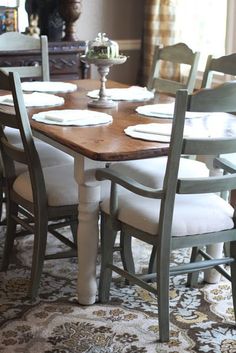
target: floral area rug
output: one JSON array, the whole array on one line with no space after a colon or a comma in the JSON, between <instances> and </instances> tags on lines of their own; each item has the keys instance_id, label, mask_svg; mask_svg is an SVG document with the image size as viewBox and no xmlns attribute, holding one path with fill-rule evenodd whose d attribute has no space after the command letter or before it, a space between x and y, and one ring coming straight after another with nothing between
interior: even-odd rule
<instances>
[{"instance_id":1,"label":"floral area rug","mask_svg":"<svg viewBox=\"0 0 236 353\"><path fill-rule=\"evenodd\" d=\"M170 306L171 336L170 343L158 343L158 328L156 298L151 294L135 286L128 286L116 276L113 281L110 301L106 306L98 303L91 306L80 306L76 299L76 289L77 259L46 260L38 298L33 303L26 299L31 260L32 236L18 240L15 252L8 271L0 273L0 352L7 353L143 353L192 353L196 352L213 353L236 353L236 329L234 321L230 282L222 280L218 285L212 285L200 284L198 288L189 289L185 286L186 276L177 276L172 280L170 290ZM134 245L134 253L137 260L137 267L145 269L151 249L136 241ZM181 264L189 254L182 252L175 252L172 260ZM48 252L55 248L62 246L49 236ZM1 258L5 228L0 227L0 257ZM97 266L99 275L99 266L100 260L98 256ZM115 261L120 261L118 252Z\"/></svg>"}]
</instances>

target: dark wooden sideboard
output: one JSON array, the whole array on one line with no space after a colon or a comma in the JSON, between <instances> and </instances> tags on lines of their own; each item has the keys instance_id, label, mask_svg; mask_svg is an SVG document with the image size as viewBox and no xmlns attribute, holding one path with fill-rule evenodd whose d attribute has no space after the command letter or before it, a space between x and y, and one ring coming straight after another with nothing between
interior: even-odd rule
<instances>
[{"instance_id":1,"label":"dark wooden sideboard","mask_svg":"<svg viewBox=\"0 0 236 353\"><path fill-rule=\"evenodd\" d=\"M85 48L85 41L73 41L69 42L65 41L60 41L56 42L49 42L49 50L50 72L50 76L51 80L68 80L88 78L89 76L89 67L80 61L80 55L84 54ZM40 57L38 51L30 51L29 53L17 51L16 52L12 51L9 55L9 52L5 52L0 50L0 67L9 66L35 65L40 62Z\"/></svg>"}]
</instances>

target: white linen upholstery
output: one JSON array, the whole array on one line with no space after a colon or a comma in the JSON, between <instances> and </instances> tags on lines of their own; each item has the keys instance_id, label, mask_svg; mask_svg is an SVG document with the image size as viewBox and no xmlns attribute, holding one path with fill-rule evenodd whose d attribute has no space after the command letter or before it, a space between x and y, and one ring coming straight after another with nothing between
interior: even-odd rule
<instances>
[{"instance_id":1,"label":"white linen upholstery","mask_svg":"<svg viewBox=\"0 0 236 353\"><path fill-rule=\"evenodd\" d=\"M42 141L35 141L35 145L38 152L42 167L47 167L61 165L73 164L73 157L59 150L54 147L47 144ZM16 162L16 171L17 175L18 175L26 171L26 166L20 163ZM21 144L16 144L17 147Z\"/></svg>"},{"instance_id":2,"label":"white linen upholstery","mask_svg":"<svg viewBox=\"0 0 236 353\"><path fill-rule=\"evenodd\" d=\"M74 163L74 158L66 153L62 151L61 151L54 147L42 141L37 140L35 143L37 151L38 151L40 160L43 168L44 167L53 166L57 165L72 164Z\"/></svg>"},{"instance_id":3,"label":"white linen upholstery","mask_svg":"<svg viewBox=\"0 0 236 353\"><path fill-rule=\"evenodd\" d=\"M121 172L123 174L132 178L146 186L154 188L161 188L163 184L163 178L164 178L167 160L167 157L163 156L165 157L160 157L147 159L130 161L111 164L110 167L114 170ZM181 177L205 177L209 176L209 170L204 163L197 161L185 158L181 158L180 162L179 175Z\"/></svg>"},{"instance_id":4,"label":"white linen upholstery","mask_svg":"<svg viewBox=\"0 0 236 353\"><path fill-rule=\"evenodd\" d=\"M177 195L175 205L172 229L172 236L181 236L199 234L233 228L234 224L232 218L234 210L229 204L217 195L201 194L203 195ZM142 230L151 234L157 234L158 228L158 212L160 205L160 200L156 200L150 199L136 195L120 187L119 200L118 219L125 223ZM109 196L102 201L100 206L104 212L109 214ZM192 217L193 213L196 217Z\"/></svg>"},{"instance_id":5,"label":"white linen upholstery","mask_svg":"<svg viewBox=\"0 0 236 353\"><path fill-rule=\"evenodd\" d=\"M13 128L7 127L4 128L4 133L5 133L7 138L9 141L10 142L14 144L20 143L21 139L19 133L19 131Z\"/></svg>"},{"instance_id":6,"label":"white linen upholstery","mask_svg":"<svg viewBox=\"0 0 236 353\"><path fill-rule=\"evenodd\" d=\"M78 203L78 185L74 178L74 171L73 164L68 165L60 166L55 166L43 168L43 172L45 180L46 189L48 200L48 206L57 206L74 205ZM25 199L31 202L33 202L32 190L31 185L29 173L26 172L19 175L16 179L13 186L14 191L16 192Z\"/></svg>"},{"instance_id":7,"label":"white linen upholstery","mask_svg":"<svg viewBox=\"0 0 236 353\"><path fill-rule=\"evenodd\" d=\"M36 144L36 148L39 154L40 159L43 167L51 166L56 165L62 164L73 163L73 157L62 151L61 151L54 147L36 138L34 138L35 144ZM6 127L4 131L9 141L17 146L21 146L21 139L17 130L12 128Z\"/></svg>"},{"instance_id":8,"label":"white linen upholstery","mask_svg":"<svg viewBox=\"0 0 236 353\"><path fill-rule=\"evenodd\" d=\"M182 236L188 234L195 234L221 230L222 229L229 229L233 227L232 215L233 211L231 207L216 195L211 195L210 200L208 195L177 195L176 202L173 225L173 236ZM134 194L120 187L121 195L119 205L119 219L130 225L134 226L152 234L156 234L158 227L158 222L152 220L157 220L158 214L159 200L151 200ZM153 188L162 188L166 168L167 156L156 158L123 162L111 164L109 168L117 171L129 177L146 186ZM205 177L209 176L209 170L204 163L186 158L180 158L179 176L184 178L193 177ZM107 213L109 213L109 197L105 195L100 208ZM211 208L211 215L206 215L205 209ZM197 216L192 220L192 214Z\"/></svg>"}]
</instances>

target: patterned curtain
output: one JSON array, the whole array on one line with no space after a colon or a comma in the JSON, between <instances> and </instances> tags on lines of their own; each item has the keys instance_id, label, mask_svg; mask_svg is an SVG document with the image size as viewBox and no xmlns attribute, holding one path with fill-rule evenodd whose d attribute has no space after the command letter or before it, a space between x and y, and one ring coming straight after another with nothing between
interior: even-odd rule
<instances>
[{"instance_id":1,"label":"patterned curtain","mask_svg":"<svg viewBox=\"0 0 236 353\"><path fill-rule=\"evenodd\" d=\"M146 0L145 7L145 14L143 36L142 44L141 67L139 78L138 82L143 85L147 84L148 79L151 67L154 50L154 46L157 44L163 46L175 44L175 10L176 0ZM164 64L162 64L160 73L162 77L167 77L171 78L178 79L180 75L179 72L179 68Z\"/></svg>"}]
</instances>

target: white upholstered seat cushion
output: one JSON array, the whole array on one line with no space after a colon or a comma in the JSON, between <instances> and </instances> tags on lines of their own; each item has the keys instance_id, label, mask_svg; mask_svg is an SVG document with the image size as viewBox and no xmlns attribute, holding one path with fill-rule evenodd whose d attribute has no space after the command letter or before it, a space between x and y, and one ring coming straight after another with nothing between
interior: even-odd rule
<instances>
[{"instance_id":1,"label":"white upholstered seat cushion","mask_svg":"<svg viewBox=\"0 0 236 353\"><path fill-rule=\"evenodd\" d=\"M174 212L172 230L172 236L179 236L199 234L233 228L234 224L232 218L234 210L227 202L215 194L204 194L200 195L176 195L175 207ZM118 218L125 223L142 230L151 234L157 234L160 203L160 200L149 199L132 193L120 187L119 200L119 205ZM109 214L109 196L102 201L100 206L104 212Z\"/></svg>"},{"instance_id":2,"label":"white upholstered seat cushion","mask_svg":"<svg viewBox=\"0 0 236 353\"><path fill-rule=\"evenodd\" d=\"M124 175L128 176L133 179L146 186L154 188L161 188L163 184L167 160L167 157L163 156L165 157L161 157L139 160L128 161L122 162L118 162L111 164L109 168L118 171ZM205 177L209 176L209 170L204 163L186 158L181 158L180 162L179 173L179 177L187 178L188 177Z\"/></svg>"},{"instance_id":3,"label":"white upholstered seat cushion","mask_svg":"<svg viewBox=\"0 0 236 353\"><path fill-rule=\"evenodd\" d=\"M58 149L42 141L36 139L35 144L36 148L38 152L42 167L48 167L52 166L69 164L73 164L73 157ZM18 175L26 171L26 166L23 164L16 162L16 171L17 175ZM15 146L19 146L21 144L15 144Z\"/></svg>"},{"instance_id":4,"label":"white upholstered seat cushion","mask_svg":"<svg viewBox=\"0 0 236 353\"><path fill-rule=\"evenodd\" d=\"M73 164L69 164L65 165L55 166L43 168L43 172L45 180L46 189L48 200L48 206L56 206L73 205L78 204L78 185L74 178L74 169ZM26 172L19 175L14 182L13 187L14 191L16 192L25 199L33 203L32 190L29 174L30 173Z\"/></svg>"},{"instance_id":5,"label":"white upholstered seat cushion","mask_svg":"<svg viewBox=\"0 0 236 353\"><path fill-rule=\"evenodd\" d=\"M42 167L45 167L57 165L62 165L70 163L73 163L73 157L62 151L36 138L34 139L37 151L38 151ZM20 138L18 130L9 127L5 127L4 131L7 137L10 142L17 146L21 146L21 138ZM25 171L25 167L24 166L19 164L19 167L17 164L17 174L21 173L21 172Z\"/></svg>"},{"instance_id":6,"label":"white upholstered seat cushion","mask_svg":"<svg viewBox=\"0 0 236 353\"><path fill-rule=\"evenodd\" d=\"M20 139L19 131L16 129L8 127L5 127L4 130L5 135L6 133L7 138L12 144L16 144L21 142L21 137Z\"/></svg>"},{"instance_id":7,"label":"white upholstered seat cushion","mask_svg":"<svg viewBox=\"0 0 236 353\"><path fill-rule=\"evenodd\" d=\"M74 162L74 158L66 153L42 141L36 140L35 144L38 152L42 167L57 166L55 165L73 164Z\"/></svg>"}]
</instances>

